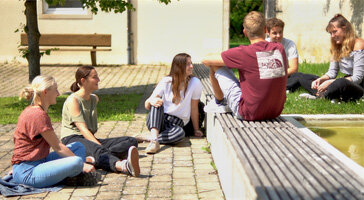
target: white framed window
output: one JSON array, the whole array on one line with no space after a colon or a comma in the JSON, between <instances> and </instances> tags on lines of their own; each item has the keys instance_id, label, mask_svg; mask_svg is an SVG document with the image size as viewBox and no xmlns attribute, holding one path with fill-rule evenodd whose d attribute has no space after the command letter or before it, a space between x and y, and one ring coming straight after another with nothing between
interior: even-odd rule
<instances>
[{"instance_id":1,"label":"white framed window","mask_svg":"<svg viewBox=\"0 0 364 200\"><path fill-rule=\"evenodd\" d=\"M41 5L39 10L42 12L38 14L41 19L58 18L62 19L63 18L72 18L74 19L81 18L91 19L92 15L90 11L86 9L82 8L82 3L78 0L65 0L65 2L63 5L59 4L53 5L48 5L48 3L44 0L40 0Z\"/></svg>"}]
</instances>

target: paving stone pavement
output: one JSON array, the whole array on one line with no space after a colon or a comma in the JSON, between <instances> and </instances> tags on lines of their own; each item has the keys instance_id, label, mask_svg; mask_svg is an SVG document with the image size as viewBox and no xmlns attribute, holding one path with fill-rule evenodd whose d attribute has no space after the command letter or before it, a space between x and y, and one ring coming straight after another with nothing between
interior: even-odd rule
<instances>
[{"instance_id":1,"label":"paving stone pavement","mask_svg":"<svg viewBox=\"0 0 364 200\"><path fill-rule=\"evenodd\" d=\"M111 199L208 199L226 199L221 189L218 177L211 164L212 160L211 154L202 149L208 145L206 138L188 137L182 142L175 146L161 145L161 151L154 155L146 155L145 150L147 143L140 143L138 148L140 155L141 176L137 178L115 173L103 173L102 179L96 187L66 187L58 192L51 192L19 197L5 198L0 195L0 199L40 199L44 200L55 199L94 199L98 200ZM161 78L169 73L169 66L153 66L147 65L131 66L124 65L120 66L105 66L96 68L101 80L97 93L118 94L126 94L134 92L145 94L137 109L134 121L114 121L100 122L96 136L102 138L121 136L132 136L136 134L141 134L146 136L148 131L145 125L146 111L143 107L144 101L150 94L155 85ZM0 64L0 97L16 96L21 89L28 84L28 70L26 66L15 63ZM4 176L11 168L10 162L12 154L13 144L12 137L15 127L14 123L9 125L0 125L0 177ZM77 66L41 66L41 74L48 74L56 78L61 94L69 92L69 87L74 80L74 76ZM57 134L60 132L60 123L52 123Z\"/></svg>"}]
</instances>

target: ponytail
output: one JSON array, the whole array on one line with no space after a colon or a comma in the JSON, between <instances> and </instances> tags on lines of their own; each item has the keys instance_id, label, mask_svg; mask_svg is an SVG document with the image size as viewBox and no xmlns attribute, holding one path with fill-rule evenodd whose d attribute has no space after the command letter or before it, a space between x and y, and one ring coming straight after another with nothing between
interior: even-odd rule
<instances>
[{"instance_id":1,"label":"ponytail","mask_svg":"<svg viewBox=\"0 0 364 200\"><path fill-rule=\"evenodd\" d=\"M56 83L54 78L50 76L45 76L39 75L34 78L30 86L23 89L21 91L19 95L19 99L33 100L32 101L31 105L32 104L40 98L40 96L41 92L51 87Z\"/></svg>"},{"instance_id":2,"label":"ponytail","mask_svg":"<svg viewBox=\"0 0 364 200\"><path fill-rule=\"evenodd\" d=\"M75 81L71 86L70 89L72 92L75 92L79 90L81 88L77 85L79 84Z\"/></svg>"},{"instance_id":3,"label":"ponytail","mask_svg":"<svg viewBox=\"0 0 364 200\"><path fill-rule=\"evenodd\" d=\"M33 100L34 92L33 88L29 87L26 87L22 89L19 95L19 100L24 99L30 101L32 98Z\"/></svg>"},{"instance_id":4,"label":"ponytail","mask_svg":"<svg viewBox=\"0 0 364 200\"><path fill-rule=\"evenodd\" d=\"M75 76L76 81L70 86L70 90L73 92L75 92L79 90L82 85L81 83L81 79L83 78L87 78L92 70L95 68L91 66L82 66L77 69Z\"/></svg>"}]
</instances>

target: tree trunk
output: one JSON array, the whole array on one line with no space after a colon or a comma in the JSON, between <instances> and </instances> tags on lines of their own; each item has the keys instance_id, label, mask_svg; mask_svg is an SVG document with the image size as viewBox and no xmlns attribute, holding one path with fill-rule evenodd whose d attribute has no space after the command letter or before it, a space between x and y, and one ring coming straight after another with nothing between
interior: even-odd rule
<instances>
[{"instance_id":1,"label":"tree trunk","mask_svg":"<svg viewBox=\"0 0 364 200\"><path fill-rule=\"evenodd\" d=\"M38 75L40 75L40 58L41 56L39 50L39 43L40 33L38 27L37 15L37 11L36 6L37 8L36 0L26 0L25 5L26 24L25 31L27 33L28 43L28 48L29 52L27 53L26 57L28 61L29 75L29 82L30 82Z\"/></svg>"}]
</instances>

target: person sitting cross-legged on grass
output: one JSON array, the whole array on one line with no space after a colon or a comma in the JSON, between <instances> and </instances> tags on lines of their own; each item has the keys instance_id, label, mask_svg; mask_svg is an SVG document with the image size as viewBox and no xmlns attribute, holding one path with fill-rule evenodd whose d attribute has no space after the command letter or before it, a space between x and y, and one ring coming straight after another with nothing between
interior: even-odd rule
<instances>
[{"instance_id":1,"label":"person sitting cross-legged on grass","mask_svg":"<svg viewBox=\"0 0 364 200\"><path fill-rule=\"evenodd\" d=\"M331 35L331 45L330 52L332 56L328 72L324 75L320 77L315 75L309 74L297 73L291 76L292 81L287 85L287 89L294 91L301 86L309 92L300 95L302 98L315 99L318 97L323 97L333 101L345 101L358 100L363 96L364 92L364 40L356 36L353 28L350 22L345 17L340 14L336 14L329 22L325 30ZM336 78L338 74L339 70L346 75L344 78Z\"/></svg>"},{"instance_id":2,"label":"person sitting cross-legged on grass","mask_svg":"<svg viewBox=\"0 0 364 200\"><path fill-rule=\"evenodd\" d=\"M230 109L236 117L246 120L263 120L275 118L281 114L286 98L287 66L287 58L283 46L279 43L273 43L265 41L265 19L262 13L253 11L246 15L243 24L244 28L243 32L249 39L251 43L249 46L241 46L230 49L221 53L221 57L212 59L211 58L203 60L203 64L210 68L210 80L214 91L215 99L211 100L205 107L205 112L226 112ZM239 72L240 82L239 82L230 68L236 68Z\"/></svg>"},{"instance_id":3,"label":"person sitting cross-legged on grass","mask_svg":"<svg viewBox=\"0 0 364 200\"><path fill-rule=\"evenodd\" d=\"M92 165L85 163L86 159L85 154L85 148L81 143L77 142L71 143L66 146L60 142L55 133L51 123L51 120L47 113L49 106L56 104L56 99L59 95L56 82L53 77L47 76L36 76L32 82L31 87L24 88L19 97L32 101L31 105L25 108L20 115L18 121L14 135L14 149L11 161L13 178L16 183L27 185L38 188L48 187L54 185L72 177L76 177L80 179L85 178L85 176L78 176L82 174L96 174L95 169ZM92 175L86 180L91 182L77 182L81 185L95 185L97 182L97 176ZM50 146L55 151L50 153Z\"/></svg>"},{"instance_id":4,"label":"person sitting cross-legged on grass","mask_svg":"<svg viewBox=\"0 0 364 200\"><path fill-rule=\"evenodd\" d=\"M169 75L163 78L157 85L152 94L145 102L145 108L150 111L147 118L147 126L151 134L150 143L146 150L147 153L152 154L157 153L160 148L160 143L167 144L175 144L181 141L185 137L185 133L183 127L188 123L191 117L194 130L194 135L200 137L203 135L199 127L199 112L198 105L202 90L202 85L199 79L193 76L192 75L193 67L190 55L181 52L174 57Z\"/></svg>"},{"instance_id":5,"label":"person sitting cross-legged on grass","mask_svg":"<svg viewBox=\"0 0 364 200\"><path fill-rule=\"evenodd\" d=\"M100 80L94 67L85 66L77 69L76 76L76 81L72 84L71 89L74 93L69 96L63 105L61 135L63 144L68 144L74 142L81 142L86 148L86 155L91 156L95 158L94 164L96 168L100 168L107 171L120 172L135 176L139 176L140 172L139 161L139 154L137 148L138 143L135 138L126 136L113 138L102 139L96 138L94 134L98 131L97 116L97 111L96 107L99 100L97 96L93 92L98 89L98 84Z\"/></svg>"}]
</instances>

